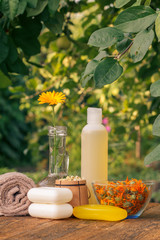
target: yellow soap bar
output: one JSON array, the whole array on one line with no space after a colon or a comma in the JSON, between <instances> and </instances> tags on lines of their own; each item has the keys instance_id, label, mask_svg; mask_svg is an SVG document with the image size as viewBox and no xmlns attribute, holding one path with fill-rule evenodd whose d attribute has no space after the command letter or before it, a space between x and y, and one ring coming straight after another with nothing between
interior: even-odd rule
<instances>
[{"instance_id":1,"label":"yellow soap bar","mask_svg":"<svg viewBox=\"0 0 160 240\"><path fill-rule=\"evenodd\" d=\"M125 219L127 216L127 211L121 208L113 206L103 205L94 205L90 204L88 205L84 205L75 207L73 210L73 215L78 218L83 219L98 220L115 221L119 221Z\"/></svg>"}]
</instances>

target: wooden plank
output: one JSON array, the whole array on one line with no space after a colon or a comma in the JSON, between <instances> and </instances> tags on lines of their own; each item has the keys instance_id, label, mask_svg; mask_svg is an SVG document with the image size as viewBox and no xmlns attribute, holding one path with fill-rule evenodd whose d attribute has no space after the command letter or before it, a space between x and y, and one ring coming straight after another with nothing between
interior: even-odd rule
<instances>
[{"instance_id":1,"label":"wooden plank","mask_svg":"<svg viewBox=\"0 0 160 240\"><path fill-rule=\"evenodd\" d=\"M86 233L90 236L97 234L101 228L106 227L106 225L111 226L112 226L118 223L113 222L97 221L89 221L81 220L73 218L69 218L71 219L55 221L50 222L45 225L41 225L36 228L30 234L28 231L22 234L16 235L17 236L12 236L12 240L15 240L19 238L22 240L27 239L28 235L30 240L31 239L36 239L34 240L43 239L51 240L56 239L68 239L72 240L72 239L76 240L80 239L84 239L86 238L82 238L86 235ZM56 224L52 224L55 223L56 221Z\"/></svg>"},{"instance_id":2,"label":"wooden plank","mask_svg":"<svg viewBox=\"0 0 160 240\"><path fill-rule=\"evenodd\" d=\"M160 238L160 205L156 206L151 205L153 206L147 210L143 215L143 216L137 219L129 219L122 222L116 225L109 229L110 230L106 233L103 229L99 235L99 239L104 239L107 235L107 240L113 240L111 239L118 240L126 240L130 239L141 240L145 239L146 240L159 240ZM92 240L97 240L97 238L93 236Z\"/></svg>"},{"instance_id":3,"label":"wooden plank","mask_svg":"<svg viewBox=\"0 0 160 240\"><path fill-rule=\"evenodd\" d=\"M160 240L160 204L155 204L149 204L147 209L141 217L137 219L128 219L123 221L117 222L95 221L81 220L73 218L62 220L41 219L29 217L30 216L22 217L0 217L0 239L3 240L11 239L14 240L38 240L42 239L53 240L67 240L65 239L74 240L89 240L87 239L98 240L104 239L111 240L126 240L130 239L141 240Z\"/></svg>"},{"instance_id":4,"label":"wooden plank","mask_svg":"<svg viewBox=\"0 0 160 240\"><path fill-rule=\"evenodd\" d=\"M0 230L0 238L1 240L5 239L9 239L8 238L18 234L21 233L25 232L26 230L30 231L40 225L46 224L51 219L37 219L35 222L35 219L29 216L25 216L27 217L10 217L0 218L2 223L2 219L4 219L3 224L4 222L3 226L1 223Z\"/></svg>"}]
</instances>

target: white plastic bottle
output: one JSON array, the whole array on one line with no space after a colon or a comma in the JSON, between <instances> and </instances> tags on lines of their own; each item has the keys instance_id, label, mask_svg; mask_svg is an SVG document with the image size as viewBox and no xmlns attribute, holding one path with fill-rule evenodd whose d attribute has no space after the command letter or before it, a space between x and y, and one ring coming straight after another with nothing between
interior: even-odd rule
<instances>
[{"instance_id":1,"label":"white plastic bottle","mask_svg":"<svg viewBox=\"0 0 160 240\"><path fill-rule=\"evenodd\" d=\"M102 109L100 108L88 108L87 111L87 125L83 128L81 136L81 177L85 179L86 179L88 188L89 188L91 195L91 199L90 197L89 201L90 204L97 203L92 189L91 183L96 180L107 180L108 178L108 134L105 128L102 124Z\"/></svg>"}]
</instances>

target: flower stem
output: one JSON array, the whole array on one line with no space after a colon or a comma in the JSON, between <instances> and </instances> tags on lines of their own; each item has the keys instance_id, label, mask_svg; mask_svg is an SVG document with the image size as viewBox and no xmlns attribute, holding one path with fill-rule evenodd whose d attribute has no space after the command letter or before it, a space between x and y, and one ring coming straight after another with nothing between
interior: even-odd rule
<instances>
[{"instance_id":1,"label":"flower stem","mask_svg":"<svg viewBox=\"0 0 160 240\"><path fill-rule=\"evenodd\" d=\"M56 131L55 124L56 126L55 121L55 110L54 106L52 106L53 112L53 122L54 132L54 136L53 151L53 155L54 161L53 159L54 163L54 167L53 172L56 173L57 173L57 169L56 171L57 165L57 161L56 156L57 158L56 153L56 140L57 142L56 135Z\"/></svg>"},{"instance_id":2,"label":"flower stem","mask_svg":"<svg viewBox=\"0 0 160 240\"><path fill-rule=\"evenodd\" d=\"M53 125L55 128L55 111L54 106L52 106L53 112Z\"/></svg>"}]
</instances>

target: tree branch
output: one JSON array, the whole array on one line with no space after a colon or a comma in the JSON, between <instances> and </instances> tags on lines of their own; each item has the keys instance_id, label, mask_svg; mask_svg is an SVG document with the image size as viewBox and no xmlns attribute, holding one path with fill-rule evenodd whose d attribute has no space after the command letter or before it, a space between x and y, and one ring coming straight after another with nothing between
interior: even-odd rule
<instances>
[{"instance_id":1,"label":"tree branch","mask_svg":"<svg viewBox=\"0 0 160 240\"><path fill-rule=\"evenodd\" d=\"M129 49L130 49L133 44L133 40L126 49L121 53L115 57L118 61Z\"/></svg>"},{"instance_id":2,"label":"tree branch","mask_svg":"<svg viewBox=\"0 0 160 240\"><path fill-rule=\"evenodd\" d=\"M29 99L35 98L34 97L39 95L40 94L45 91L47 91L54 87L55 85L55 83L51 85L47 88L43 90L35 92L35 93L29 96L27 96L24 98L28 100Z\"/></svg>"}]
</instances>

